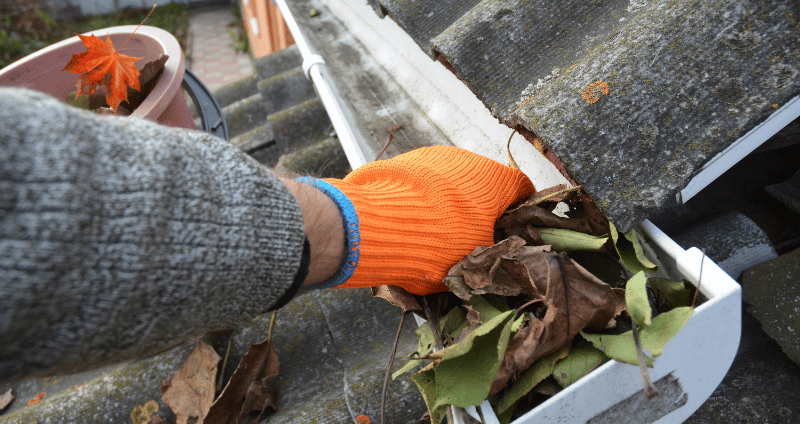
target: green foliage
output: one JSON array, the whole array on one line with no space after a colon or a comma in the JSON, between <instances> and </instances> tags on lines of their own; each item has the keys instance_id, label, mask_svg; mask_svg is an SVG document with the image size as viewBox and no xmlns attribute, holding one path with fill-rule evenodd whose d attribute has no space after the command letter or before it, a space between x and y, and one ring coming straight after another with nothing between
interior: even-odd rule
<instances>
[{"instance_id":1,"label":"green foliage","mask_svg":"<svg viewBox=\"0 0 800 424\"><path fill-rule=\"evenodd\" d=\"M575 231L565 229L547 228L536 228L540 236L545 243L551 245L554 251L599 251L607 241L609 237L599 237Z\"/></svg>"},{"instance_id":2,"label":"green foliage","mask_svg":"<svg viewBox=\"0 0 800 424\"><path fill-rule=\"evenodd\" d=\"M411 376L412 381L416 384L428 408L430 415L431 424L437 424L441 422L446 413L446 405L441 405L437 403L436 390L436 383L435 374L432 362L419 372Z\"/></svg>"},{"instance_id":3,"label":"green foliage","mask_svg":"<svg viewBox=\"0 0 800 424\"><path fill-rule=\"evenodd\" d=\"M511 333L511 328L516 311L511 310L501 314L487 322L471 333L459 343L441 351L441 362L434 368L437 385L437 405L454 405L458 407L463 407L480 404L488 396L491 384L504 357L505 352Z\"/></svg>"},{"instance_id":4,"label":"green foliage","mask_svg":"<svg viewBox=\"0 0 800 424\"><path fill-rule=\"evenodd\" d=\"M138 10L128 10L107 14L75 19L53 19L44 10L36 9L10 17L5 17L0 23L0 69L40 49L75 35L110 27L122 25L139 25L150 10L150 8ZM188 32L188 8L186 4L172 3L156 8L147 20L146 25L162 28L174 35L185 52L187 46Z\"/></svg>"},{"instance_id":5,"label":"green foliage","mask_svg":"<svg viewBox=\"0 0 800 424\"><path fill-rule=\"evenodd\" d=\"M651 273L657 271L658 266L651 262L644 254L642 247L634 230L620 237L615 225L609 221L609 225L614 246L618 253L622 262L627 269L634 273L642 271L646 273Z\"/></svg>"},{"instance_id":6,"label":"green foliage","mask_svg":"<svg viewBox=\"0 0 800 424\"><path fill-rule=\"evenodd\" d=\"M234 21L229 24L228 33L232 39L231 46L234 50L238 52L250 54L250 47L249 40L241 12L240 8L236 7L232 9L235 17Z\"/></svg>"},{"instance_id":7,"label":"green foliage","mask_svg":"<svg viewBox=\"0 0 800 424\"><path fill-rule=\"evenodd\" d=\"M652 310L648 297L646 285L647 285L647 279L641 270L627 282L625 293L625 299L628 312L635 324L640 327L651 326Z\"/></svg>"},{"instance_id":8,"label":"green foliage","mask_svg":"<svg viewBox=\"0 0 800 424\"><path fill-rule=\"evenodd\" d=\"M601 364L608 360L608 357L602 352L589 344L586 344L573 348L567 357L557 362L553 369L552 375L562 387L567 387L587 374Z\"/></svg>"},{"instance_id":9,"label":"green foliage","mask_svg":"<svg viewBox=\"0 0 800 424\"><path fill-rule=\"evenodd\" d=\"M693 290L686 286L685 282L679 281L673 281L663 278L649 278L648 283L653 291L660 297L668 302L673 306L690 306L693 296Z\"/></svg>"},{"instance_id":10,"label":"green foliage","mask_svg":"<svg viewBox=\"0 0 800 424\"><path fill-rule=\"evenodd\" d=\"M571 344L567 344L557 351L537 361L527 370L521 375L517 381L504 395L496 407L498 412L502 413L506 412L509 408L513 408L519 399L528 393L538 384L553 373L556 363L567 356L570 352Z\"/></svg>"},{"instance_id":11,"label":"green foliage","mask_svg":"<svg viewBox=\"0 0 800 424\"><path fill-rule=\"evenodd\" d=\"M433 335L428 324L417 330L420 357L427 355L432 362L411 377L422 392L434 424L442 421L448 404L460 407L479 404L486 398L494 383L512 381L505 389L496 393L491 400L501 422L509 422L517 406L531 391L550 392L553 379L562 387L569 386L609 359L637 365L638 359L632 331L616 334L592 334L581 331L581 337L568 341L554 352L535 361L515 379L503 380L498 372L506 354L521 355L524 346L536 345L528 339L534 320L541 319L528 312L515 319L516 311L508 306L519 307L514 298L491 294L473 296L440 319L439 325L446 348L433 353ZM653 358L661 354L665 345L687 323L693 312L689 306L693 291L683 283L659 278L646 278L659 268L646 257L635 230L621 235L611 222L609 237L597 237L565 229L537 228L540 237L556 251L565 251L594 275L615 286L625 284L625 309L616 309L616 318L608 323L612 326L628 322L628 316L637 326L642 346L651 356L645 356L646 365L653 366ZM507 269L495 264L498 269L485 270L491 281L479 287L487 294L491 284L509 284L509 275L518 280L520 273L511 267ZM634 275L626 283L621 280L623 266ZM413 369L418 361L412 361L393 375ZM467 335L458 343L447 345L462 332ZM611 243L619 257L619 261L610 249ZM526 268L530 279L534 268ZM480 323L475 322L475 311ZM513 338L516 344L508 345Z\"/></svg>"},{"instance_id":12,"label":"green foliage","mask_svg":"<svg viewBox=\"0 0 800 424\"><path fill-rule=\"evenodd\" d=\"M670 311L662 313L652 319L652 326L639 328L639 334L643 349L649 350L653 357L659 356L663 351L664 345L675 336L680 329L687 323L693 312L692 307L679 307ZM610 335L590 334L582 331L581 335L588 340L598 349L605 353L609 357L618 361L636 365L638 361L632 331L617 335ZM653 367L653 359L646 355L647 366Z\"/></svg>"},{"instance_id":13,"label":"green foliage","mask_svg":"<svg viewBox=\"0 0 800 424\"><path fill-rule=\"evenodd\" d=\"M432 354L441 361L435 367L431 364L411 377L422 394L431 415L431 421L435 424L440 422L447 404L462 407L479 404L488 396L491 384L503 359L510 337L516 311L510 310L496 316L470 333L459 343Z\"/></svg>"},{"instance_id":14,"label":"green foliage","mask_svg":"<svg viewBox=\"0 0 800 424\"><path fill-rule=\"evenodd\" d=\"M453 338L457 337L466 325L465 320L465 314L461 308L453 308L445 316L441 318L439 324L440 330L440 334L446 334ZM415 357L423 357L431 353L435 345L435 340L429 323L426 322L415 331L419 341ZM402 367L392 374L393 380L419 365L419 360L412 359Z\"/></svg>"},{"instance_id":15,"label":"green foliage","mask_svg":"<svg viewBox=\"0 0 800 424\"><path fill-rule=\"evenodd\" d=\"M481 322L486 322L494 318L504 312L508 310L507 306L498 308L497 306L492 304L485 296L476 296L465 302L465 305L469 306L474 310L479 313L479 318Z\"/></svg>"}]
</instances>

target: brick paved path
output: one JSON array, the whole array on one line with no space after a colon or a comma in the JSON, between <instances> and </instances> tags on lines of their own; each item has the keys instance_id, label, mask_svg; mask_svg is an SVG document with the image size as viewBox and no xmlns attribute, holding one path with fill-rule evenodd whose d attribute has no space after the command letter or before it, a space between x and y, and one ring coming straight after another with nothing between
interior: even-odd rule
<instances>
[{"instance_id":1,"label":"brick paved path","mask_svg":"<svg viewBox=\"0 0 800 424\"><path fill-rule=\"evenodd\" d=\"M189 45L190 59L187 66L193 72L207 85L212 92L225 85L239 80L252 74L254 70L249 54L236 52L231 45L233 40L228 32L230 22L234 21L234 15L233 6L223 6L218 8L202 9L196 12L191 10L189 24Z\"/></svg>"}]
</instances>

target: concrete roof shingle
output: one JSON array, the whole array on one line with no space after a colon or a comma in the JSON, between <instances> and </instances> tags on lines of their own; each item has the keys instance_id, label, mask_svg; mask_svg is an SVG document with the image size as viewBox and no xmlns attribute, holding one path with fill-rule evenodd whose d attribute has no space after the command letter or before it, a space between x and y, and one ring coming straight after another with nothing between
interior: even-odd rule
<instances>
[{"instance_id":1,"label":"concrete roof shingle","mask_svg":"<svg viewBox=\"0 0 800 424\"><path fill-rule=\"evenodd\" d=\"M622 229L628 231L670 199L710 160L800 92L800 6L797 2L740 0L729 2L687 0L679 1L615 1L597 2L541 0L532 1L416 0L378 0L383 9L430 55L444 61L502 122L531 131L561 160L576 181L585 186L607 215Z\"/></svg>"}]
</instances>

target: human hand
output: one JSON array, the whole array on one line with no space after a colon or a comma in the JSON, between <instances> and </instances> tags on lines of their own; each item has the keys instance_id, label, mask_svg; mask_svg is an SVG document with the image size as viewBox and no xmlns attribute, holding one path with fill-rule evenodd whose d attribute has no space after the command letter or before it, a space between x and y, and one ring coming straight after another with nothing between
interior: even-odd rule
<instances>
[{"instance_id":1,"label":"human hand","mask_svg":"<svg viewBox=\"0 0 800 424\"><path fill-rule=\"evenodd\" d=\"M388 160L372 162L355 170L342 180L334 179L324 180L346 196L345 203L351 203L342 209L342 200L336 200L342 210L350 210L350 217L344 214L349 242L349 255L337 278L330 280L326 286L347 287L399 286L414 294L427 294L448 290L442 281L450 268L476 247L492 245L495 220L512 204L535 192L533 184L522 172L463 149L449 146L434 146L415 150Z\"/></svg>"}]
</instances>

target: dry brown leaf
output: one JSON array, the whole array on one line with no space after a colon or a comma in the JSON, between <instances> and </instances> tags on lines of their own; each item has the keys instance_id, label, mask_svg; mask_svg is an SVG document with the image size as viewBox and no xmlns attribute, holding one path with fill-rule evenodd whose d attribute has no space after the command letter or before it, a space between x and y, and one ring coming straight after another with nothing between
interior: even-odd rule
<instances>
[{"instance_id":1,"label":"dry brown leaf","mask_svg":"<svg viewBox=\"0 0 800 424\"><path fill-rule=\"evenodd\" d=\"M247 391L241 412L241 416L244 416L252 412L260 412L271 406L272 410L277 410L275 403L275 391L268 390L269 383L265 381L258 381L258 380L251 383L251 384Z\"/></svg>"},{"instance_id":2,"label":"dry brown leaf","mask_svg":"<svg viewBox=\"0 0 800 424\"><path fill-rule=\"evenodd\" d=\"M455 345L464 339L469 334L478 328L482 325L479 312L475 311L472 307L468 305L463 305L467 312L466 311L465 317L466 327L462 329L458 336L453 341L450 345Z\"/></svg>"},{"instance_id":3,"label":"dry brown leaf","mask_svg":"<svg viewBox=\"0 0 800 424\"><path fill-rule=\"evenodd\" d=\"M537 204L541 203L543 199L556 193L562 192L570 187L566 184L562 184L550 187L537 192L530 196L525 202L526 203L532 202ZM564 200L564 198L573 192L567 192L565 193L561 193L547 199L546 202L550 203L551 202L555 204Z\"/></svg>"},{"instance_id":4,"label":"dry brown leaf","mask_svg":"<svg viewBox=\"0 0 800 424\"><path fill-rule=\"evenodd\" d=\"M401 308L405 312L421 312L422 308L414 296L402 288L396 286L386 285L382 285L384 286L372 287L372 292L373 296L382 298L394 305Z\"/></svg>"},{"instance_id":5,"label":"dry brown leaf","mask_svg":"<svg viewBox=\"0 0 800 424\"><path fill-rule=\"evenodd\" d=\"M530 204L523 204L523 205L508 211L496 222L495 227L500 228L504 228L515 227L520 225L531 224L535 226L541 226L545 227L567 229L589 234L592 229L587 221L581 219L561 217L546 209L538 205Z\"/></svg>"},{"instance_id":6,"label":"dry brown leaf","mask_svg":"<svg viewBox=\"0 0 800 424\"><path fill-rule=\"evenodd\" d=\"M562 390L562 388L554 378L550 376L533 388L533 390L541 394L548 396L552 396L556 394Z\"/></svg>"},{"instance_id":7,"label":"dry brown leaf","mask_svg":"<svg viewBox=\"0 0 800 424\"><path fill-rule=\"evenodd\" d=\"M625 298L625 288L613 288L612 290L616 297L615 311L614 316L616 317L622 313L622 312L627 310L627 306Z\"/></svg>"},{"instance_id":8,"label":"dry brown leaf","mask_svg":"<svg viewBox=\"0 0 800 424\"><path fill-rule=\"evenodd\" d=\"M14 396L11 389L8 390L8 391L1 396L0 397L0 411L4 410L14 399Z\"/></svg>"},{"instance_id":9,"label":"dry brown leaf","mask_svg":"<svg viewBox=\"0 0 800 424\"><path fill-rule=\"evenodd\" d=\"M526 224L525 233L531 241L533 245L544 245L546 244L542 238L538 230L534 226L530 224Z\"/></svg>"},{"instance_id":10,"label":"dry brown leaf","mask_svg":"<svg viewBox=\"0 0 800 424\"><path fill-rule=\"evenodd\" d=\"M162 386L162 401L170 407L176 416L176 423L181 424L187 423L190 417L197 417L196 424L202 424L214 400L215 382L217 367L220 357L210 345L198 341L194 349L184 364L173 377Z\"/></svg>"},{"instance_id":11,"label":"dry brown leaf","mask_svg":"<svg viewBox=\"0 0 800 424\"><path fill-rule=\"evenodd\" d=\"M519 226L529 225L572 230L597 236L607 236L610 231L607 219L590 197L581 191L572 191L557 195L540 204L535 204L538 200L566 188L562 185L543 190L534 194L521 204L507 210L495 224L496 228L510 229ZM566 219L551 212L559 201L565 203L569 208Z\"/></svg>"},{"instance_id":12,"label":"dry brown leaf","mask_svg":"<svg viewBox=\"0 0 800 424\"><path fill-rule=\"evenodd\" d=\"M145 424L166 424L169 422L160 415L156 414L157 415L152 416L148 422Z\"/></svg>"},{"instance_id":13,"label":"dry brown leaf","mask_svg":"<svg viewBox=\"0 0 800 424\"><path fill-rule=\"evenodd\" d=\"M510 275L504 266L504 257L520 250L543 253L549 251L549 246L524 246L525 240L516 236L512 236L490 247L479 247L452 267L443 281L456 295L465 300L469 300L474 295L491 293L506 296L512 296L524 294L532 298L542 298L544 293L531 284L527 278Z\"/></svg>"},{"instance_id":14,"label":"dry brown leaf","mask_svg":"<svg viewBox=\"0 0 800 424\"><path fill-rule=\"evenodd\" d=\"M129 115L137 108L141 105L141 104L152 91L156 84L164 69L166 61L169 59L169 55L161 55L159 59L146 63L141 70L138 78L140 89L136 91L128 86L127 96L128 100L121 103L125 108L127 113L122 113L118 109L117 114Z\"/></svg>"},{"instance_id":15,"label":"dry brown leaf","mask_svg":"<svg viewBox=\"0 0 800 424\"><path fill-rule=\"evenodd\" d=\"M597 236L606 236L610 234L609 223L608 219L590 197L583 192L576 192L575 197L563 200L569 207L570 211L565 214L571 219L576 219L586 223L590 228L589 234Z\"/></svg>"},{"instance_id":16,"label":"dry brown leaf","mask_svg":"<svg viewBox=\"0 0 800 424\"><path fill-rule=\"evenodd\" d=\"M252 345L239 364L223 391L213 405L206 418L206 424L219 424L238 423L246 415L254 410L261 410L265 397L269 397L269 393L266 389L272 381L278 376L280 367L277 352L271 339L267 338L264 342ZM274 402L274 392L270 399ZM256 405L259 409L253 409Z\"/></svg>"},{"instance_id":17,"label":"dry brown leaf","mask_svg":"<svg viewBox=\"0 0 800 424\"><path fill-rule=\"evenodd\" d=\"M533 362L557 350L570 341L584 328L599 330L604 328L615 315L616 297L610 286L598 279L565 255L552 253L522 256L514 256L515 253L523 253L521 248L506 257L506 263L513 266L519 271L522 264L531 278L532 283L539 287L546 286L546 294L544 300L547 310L542 320L531 318L527 325L519 330L507 348L504 359L492 385L490 394L494 394L507 385L509 379L527 369Z\"/></svg>"}]
</instances>

